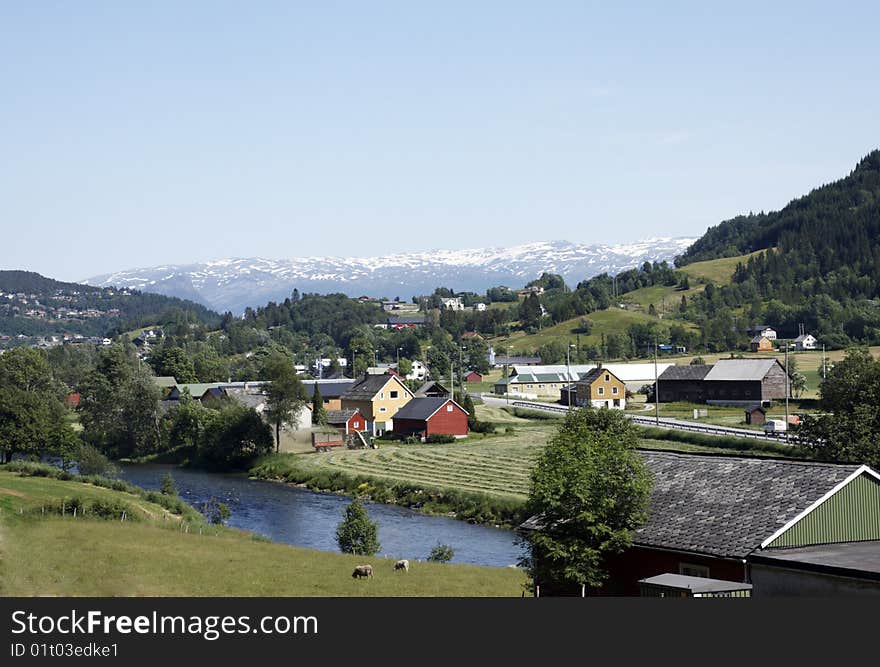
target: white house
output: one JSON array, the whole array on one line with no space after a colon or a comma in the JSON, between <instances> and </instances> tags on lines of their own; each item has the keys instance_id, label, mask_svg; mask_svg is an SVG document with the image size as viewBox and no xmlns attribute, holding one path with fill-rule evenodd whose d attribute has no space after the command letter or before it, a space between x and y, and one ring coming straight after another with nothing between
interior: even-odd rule
<instances>
[{"instance_id":1,"label":"white house","mask_svg":"<svg viewBox=\"0 0 880 667\"><path fill-rule=\"evenodd\" d=\"M464 306L461 297L451 297L449 298L441 298L441 308L444 309L454 310L455 311L464 310Z\"/></svg>"},{"instance_id":2,"label":"white house","mask_svg":"<svg viewBox=\"0 0 880 667\"><path fill-rule=\"evenodd\" d=\"M815 350L817 345L817 339L810 334L803 334L794 339L795 349L799 351L811 350Z\"/></svg>"},{"instance_id":3,"label":"white house","mask_svg":"<svg viewBox=\"0 0 880 667\"><path fill-rule=\"evenodd\" d=\"M407 380L415 380L424 381L427 377L429 375L426 367L420 360L412 360L412 370L405 376Z\"/></svg>"}]
</instances>

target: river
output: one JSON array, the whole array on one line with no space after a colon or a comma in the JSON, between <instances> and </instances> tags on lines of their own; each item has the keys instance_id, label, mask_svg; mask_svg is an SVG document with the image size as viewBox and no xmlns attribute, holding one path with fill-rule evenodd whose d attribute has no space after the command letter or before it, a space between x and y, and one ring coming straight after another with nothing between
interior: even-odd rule
<instances>
[{"instance_id":1,"label":"river","mask_svg":"<svg viewBox=\"0 0 880 667\"><path fill-rule=\"evenodd\" d=\"M181 499L198 508L212 497L228 505L231 511L229 526L261 534L277 542L326 551L338 552L335 537L335 531L350 500L347 496L316 492L286 484L249 479L241 474L223 474L156 464L122 465L122 479L147 489L159 489L166 472L172 474ZM502 567L515 564L523 551L513 531L470 524L450 518L423 515L405 508L375 503L366 503L368 514L379 525L380 556L424 560L437 543L448 544L456 552L451 562Z\"/></svg>"}]
</instances>

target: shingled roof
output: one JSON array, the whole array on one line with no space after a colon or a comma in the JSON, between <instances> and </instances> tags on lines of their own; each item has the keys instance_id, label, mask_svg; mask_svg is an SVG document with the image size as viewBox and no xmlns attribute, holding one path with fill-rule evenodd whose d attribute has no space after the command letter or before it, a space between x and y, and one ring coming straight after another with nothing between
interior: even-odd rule
<instances>
[{"instance_id":1,"label":"shingled roof","mask_svg":"<svg viewBox=\"0 0 880 667\"><path fill-rule=\"evenodd\" d=\"M760 546L761 542L797 516L856 471L860 466L798 461L732 457L719 457L644 451L641 454L654 476L648 522L632 534L636 545L695 552L730 558L742 558Z\"/></svg>"},{"instance_id":2,"label":"shingled roof","mask_svg":"<svg viewBox=\"0 0 880 667\"><path fill-rule=\"evenodd\" d=\"M633 533L633 543L638 546L696 553L720 557L741 559L758 549L763 542L861 468L857 465L725 456L711 456L652 451L639 451L653 476L648 521ZM541 527L541 517L533 516L520 525L521 530L530 531Z\"/></svg>"},{"instance_id":3,"label":"shingled roof","mask_svg":"<svg viewBox=\"0 0 880 667\"><path fill-rule=\"evenodd\" d=\"M363 401L371 401L375 396L386 384L390 380L394 379L399 386L403 386L401 382L394 375L386 374L380 375L366 375L341 395L342 400Z\"/></svg>"},{"instance_id":4,"label":"shingled roof","mask_svg":"<svg viewBox=\"0 0 880 667\"><path fill-rule=\"evenodd\" d=\"M712 368L712 365L701 364L696 365L675 365L671 366L661 373L658 379L660 382L667 381L698 381L704 379Z\"/></svg>"},{"instance_id":5,"label":"shingled roof","mask_svg":"<svg viewBox=\"0 0 880 667\"><path fill-rule=\"evenodd\" d=\"M320 389L321 396L325 399L334 398L339 398L357 382L352 379L345 379L335 380L303 380L302 382L309 397L314 395L315 388L316 384Z\"/></svg>"},{"instance_id":6,"label":"shingled roof","mask_svg":"<svg viewBox=\"0 0 880 667\"><path fill-rule=\"evenodd\" d=\"M463 411L465 410L449 398L435 397L416 397L397 411L394 416L394 420L401 420L405 419L414 420L426 420L444 406L447 402L451 402Z\"/></svg>"},{"instance_id":7,"label":"shingled roof","mask_svg":"<svg viewBox=\"0 0 880 667\"><path fill-rule=\"evenodd\" d=\"M359 412L357 408L352 409L330 410L326 411L326 420L328 424L344 424L354 415Z\"/></svg>"}]
</instances>

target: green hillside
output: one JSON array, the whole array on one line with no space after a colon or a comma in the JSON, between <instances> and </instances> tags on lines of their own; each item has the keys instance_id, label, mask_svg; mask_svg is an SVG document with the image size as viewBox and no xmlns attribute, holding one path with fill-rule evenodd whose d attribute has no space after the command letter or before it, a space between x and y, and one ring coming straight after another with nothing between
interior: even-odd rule
<instances>
[{"instance_id":1,"label":"green hillside","mask_svg":"<svg viewBox=\"0 0 880 667\"><path fill-rule=\"evenodd\" d=\"M268 542L239 531L211 526L195 520L182 524L179 517L132 494L93 487L74 480L65 481L24 476L0 470L0 596L282 596L506 596L521 597L526 576L518 569L412 562L409 573L394 573L392 560L322 552ZM65 516L42 511L78 497L88 504L101 499L105 506L123 505L132 511L134 520L121 521L71 515L69 508ZM355 564L372 563L375 574L373 579L355 580L350 576Z\"/></svg>"},{"instance_id":2,"label":"green hillside","mask_svg":"<svg viewBox=\"0 0 880 667\"><path fill-rule=\"evenodd\" d=\"M737 264L747 261L751 255L703 261L686 266L681 271L690 277L689 289L682 289L677 285L656 284L626 292L617 298L617 304L590 313L584 317L593 324L589 334L581 334L579 339L582 345L599 345L603 336L626 335L629 327L634 324L680 324L690 331L697 331L697 324L685 321L677 321L682 295L689 302L705 290L705 281L710 281L717 286L728 285L732 280ZM523 331L514 331L508 336L495 337L489 340L498 353L506 353L508 346L514 354L531 353L549 343L557 342L565 345L577 339L582 317L574 317L530 334ZM658 316L652 316L647 313L652 304L655 308Z\"/></svg>"}]
</instances>

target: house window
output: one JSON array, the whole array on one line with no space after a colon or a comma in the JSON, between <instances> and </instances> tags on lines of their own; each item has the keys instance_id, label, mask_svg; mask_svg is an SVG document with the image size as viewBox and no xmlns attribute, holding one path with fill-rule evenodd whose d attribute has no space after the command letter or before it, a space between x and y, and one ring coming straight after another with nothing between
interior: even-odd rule
<instances>
[{"instance_id":1,"label":"house window","mask_svg":"<svg viewBox=\"0 0 880 667\"><path fill-rule=\"evenodd\" d=\"M353 423L353 427L354 429L358 429L360 428L360 424L359 421L354 421Z\"/></svg>"},{"instance_id":2,"label":"house window","mask_svg":"<svg viewBox=\"0 0 880 667\"><path fill-rule=\"evenodd\" d=\"M543 384L539 385L539 388L543 388L542 389L546 387L544 386L546 385Z\"/></svg>"},{"instance_id":3,"label":"house window","mask_svg":"<svg viewBox=\"0 0 880 667\"><path fill-rule=\"evenodd\" d=\"M618 394L618 387L612 387L612 394L614 395Z\"/></svg>"},{"instance_id":4,"label":"house window","mask_svg":"<svg viewBox=\"0 0 880 667\"><path fill-rule=\"evenodd\" d=\"M404 392L404 396L405 398L409 398L410 396L408 392Z\"/></svg>"},{"instance_id":5,"label":"house window","mask_svg":"<svg viewBox=\"0 0 880 667\"><path fill-rule=\"evenodd\" d=\"M679 564L679 574L687 576L701 577L708 578L710 574L709 567L695 564L683 562Z\"/></svg>"},{"instance_id":6,"label":"house window","mask_svg":"<svg viewBox=\"0 0 880 667\"><path fill-rule=\"evenodd\" d=\"M604 382L609 382L610 380L610 376L609 374L605 374L604 380L606 381Z\"/></svg>"},{"instance_id":7,"label":"house window","mask_svg":"<svg viewBox=\"0 0 880 667\"><path fill-rule=\"evenodd\" d=\"M452 412L453 410L453 406L451 405L447 405L447 409L446 407L447 412Z\"/></svg>"},{"instance_id":8,"label":"house window","mask_svg":"<svg viewBox=\"0 0 880 667\"><path fill-rule=\"evenodd\" d=\"M390 391L389 394L389 398L392 399L397 399L399 396L399 392L395 390L396 391Z\"/></svg>"},{"instance_id":9,"label":"house window","mask_svg":"<svg viewBox=\"0 0 880 667\"><path fill-rule=\"evenodd\" d=\"M379 410L380 413L383 413L387 411L387 408L385 407L380 407Z\"/></svg>"},{"instance_id":10,"label":"house window","mask_svg":"<svg viewBox=\"0 0 880 667\"><path fill-rule=\"evenodd\" d=\"M385 396L384 392L380 392L379 398L382 400L384 400Z\"/></svg>"},{"instance_id":11,"label":"house window","mask_svg":"<svg viewBox=\"0 0 880 667\"><path fill-rule=\"evenodd\" d=\"M597 390L597 395L601 396L604 395L604 388L602 387L598 387Z\"/></svg>"}]
</instances>

